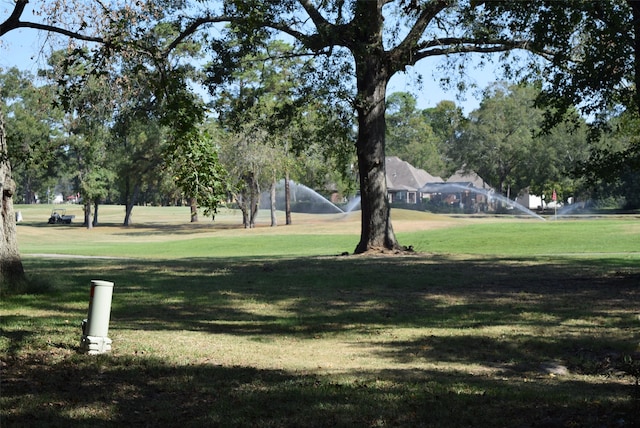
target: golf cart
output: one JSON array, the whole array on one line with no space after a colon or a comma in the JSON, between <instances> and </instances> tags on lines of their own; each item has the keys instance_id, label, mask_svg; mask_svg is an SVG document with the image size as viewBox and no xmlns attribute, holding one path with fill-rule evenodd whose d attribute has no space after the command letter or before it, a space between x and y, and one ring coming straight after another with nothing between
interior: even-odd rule
<instances>
[{"instance_id":1,"label":"golf cart","mask_svg":"<svg viewBox=\"0 0 640 428\"><path fill-rule=\"evenodd\" d=\"M75 217L75 215L66 215L66 210L63 209L59 210L53 210L47 224L70 224Z\"/></svg>"}]
</instances>

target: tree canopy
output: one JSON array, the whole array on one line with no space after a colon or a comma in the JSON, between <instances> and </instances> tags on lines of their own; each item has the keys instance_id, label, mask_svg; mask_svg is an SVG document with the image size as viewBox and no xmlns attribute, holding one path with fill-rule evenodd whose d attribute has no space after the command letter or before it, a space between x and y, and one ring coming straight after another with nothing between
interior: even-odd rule
<instances>
[{"instance_id":1,"label":"tree canopy","mask_svg":"<svg viewBox=\"0 0 640 428\"><path fill-rule=\"evenodd\" d=\"M581 161L587 158L587 142L584 121L582 126L575 129L565 126L558 127L549 132L543 132L544 110L535 107L535 100L541 89L534 86L510 85L503 83L496 83L488 88L479 108L469 114L469 119L460 130L460 134L449 148L449 156L466 169L475 171L505 196L516 196L519 191L530 188L538 194L550 194L550 186L561 192L564 183L564 190L568 193L574 189L564 180L570 178L570 171Z\"/></svg>"},{"instance_id":2,"label":"tree canopy","mask_svg":"<svg viewBox=\"0 0 640 428\"><path fill-rule=\"evenodd\" d=\"M386 115L387 129L386 142L387 154L397 156L418 168L430 171L431 174L441 176L445 169L444 159L440 155L445 152L441 149L440 141L425 115L416 108L416 99L406 93L393 93L387 99L387 110Z\"/></svg>"}]
</instances>

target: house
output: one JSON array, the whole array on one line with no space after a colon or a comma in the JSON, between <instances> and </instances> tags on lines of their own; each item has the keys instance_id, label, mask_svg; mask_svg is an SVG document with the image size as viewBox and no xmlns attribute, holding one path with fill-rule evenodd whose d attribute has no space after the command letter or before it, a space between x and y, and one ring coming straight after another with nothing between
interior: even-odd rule
<instances>
[{"instance_id":1,"label":"house","mask_svg":"<svg viewBox=\"0 0 640 428\"><path fill-rule=\"evenodd\" d=\"M489 210L494 189L487 185L486 183L479 175L472 171L459 170L443 183L428 183L423 186L420 191L433 209L450 208L470 213L477 212L483 212Z\"/></svg>"},{"instance_id":2,"label":"house","mask_svg":"<svg viewBox=\"0 0 640 428\"><path fill-rule=\"evenodd\" d=\"M422 201L423 196L420 190L425 184L443 182L440 177L435 177L423 170L417 168L395 156L391 156L385 158L386 166L386 182L389 202L393 203L416 204Z\"/></svg>"},{"instance_id":3,"label":"house","mask_svg":"<svg viewBox=\"0 0 640 428\"><path fill-rule=\"evenodd\" d=\"M528 188L521 191L516 198L516 202L521 205L529 209L542 209L545 205L543 200L541 196L533 195L529 193L529 189Z\"/></svg>"},{"instance_id":4,"label":"house","mask_svg":"<svg viewBox=\"0 0 640 428\"><path fill-rule=\"evenodd\" d=\"M445 208L445 211L462 209L466 212L475 212L486 211L490 208L491 196L494 191L479 175L472 171L459 170L445 181L441 177L434 176L423 170L417 168L395 156L386 157L386 178L388 197L389 202L394 204L419 205L426 203L435 209Z\"/></svg>"}]
</instances>

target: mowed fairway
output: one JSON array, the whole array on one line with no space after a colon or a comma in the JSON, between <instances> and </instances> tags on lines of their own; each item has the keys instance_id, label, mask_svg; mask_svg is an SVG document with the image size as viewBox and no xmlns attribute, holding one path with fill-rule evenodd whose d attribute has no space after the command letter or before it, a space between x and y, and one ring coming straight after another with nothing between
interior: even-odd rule
<instances>
[{"instance_id":1,"label":"mowed fairway","mask_svg":"<svg viewBox=\"0 0 640 428\"><path fill-rule=\"evenodd\" d=\"M342 255L353 251L359 239L359 215L293 215L293 225L269 227L269 213L262 213L257 229L242 229L239 211L223 210L215 217L190 225L188 208L134 208L134 226L122 228L123 207L100 207L100 226L90 230L80 227L81 207L67 206L67 214L77 215L73 225L46 225L51 206L22 207L18 236L24 264L31 279L27 293L3 295L0 312L2 381L0 398L1 426L254 426L258 427L393 426L419 427L638 426L640 409L637 378L640 367L640 218L631 216L539 220L515 217L444 216L401 210L392 211L394 229L403 245L413 246L415 254ZM114 346L110 355L88 356L78 353L81 320L87 316L90 279L103 279L115 282L109 334Z\"/></svg>"}]
</instances>

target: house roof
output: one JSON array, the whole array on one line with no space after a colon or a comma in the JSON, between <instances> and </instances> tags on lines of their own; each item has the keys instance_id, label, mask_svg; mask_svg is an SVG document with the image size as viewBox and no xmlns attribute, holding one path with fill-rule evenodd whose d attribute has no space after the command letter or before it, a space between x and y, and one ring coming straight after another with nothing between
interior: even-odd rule
<instances>
[{"instance_id":1,"label":"house roof","mask_svg":"<svg viewBox=\"0 0 640 428\"><path fill-rule=\"evenodd\" d=\"M456 183L460 184L465 183L470 183L477 188L487 189L491 188L479 175L472 171L464 171L462 168L453 175L446 180L447 183Z\"/></svg>"},{"instance_id":2,"label":"house roof","mask_svg":"<svg viewBox=\"0 0 640 428\"><path fill-rule=\"evenodd\" d=\"M416 168L407 162L395 156L385 157L386 167L386 180L388 190L416 190L428 183L444 182L440 177L434 177L424 170Z\"/></svg>"}]
</instances>

